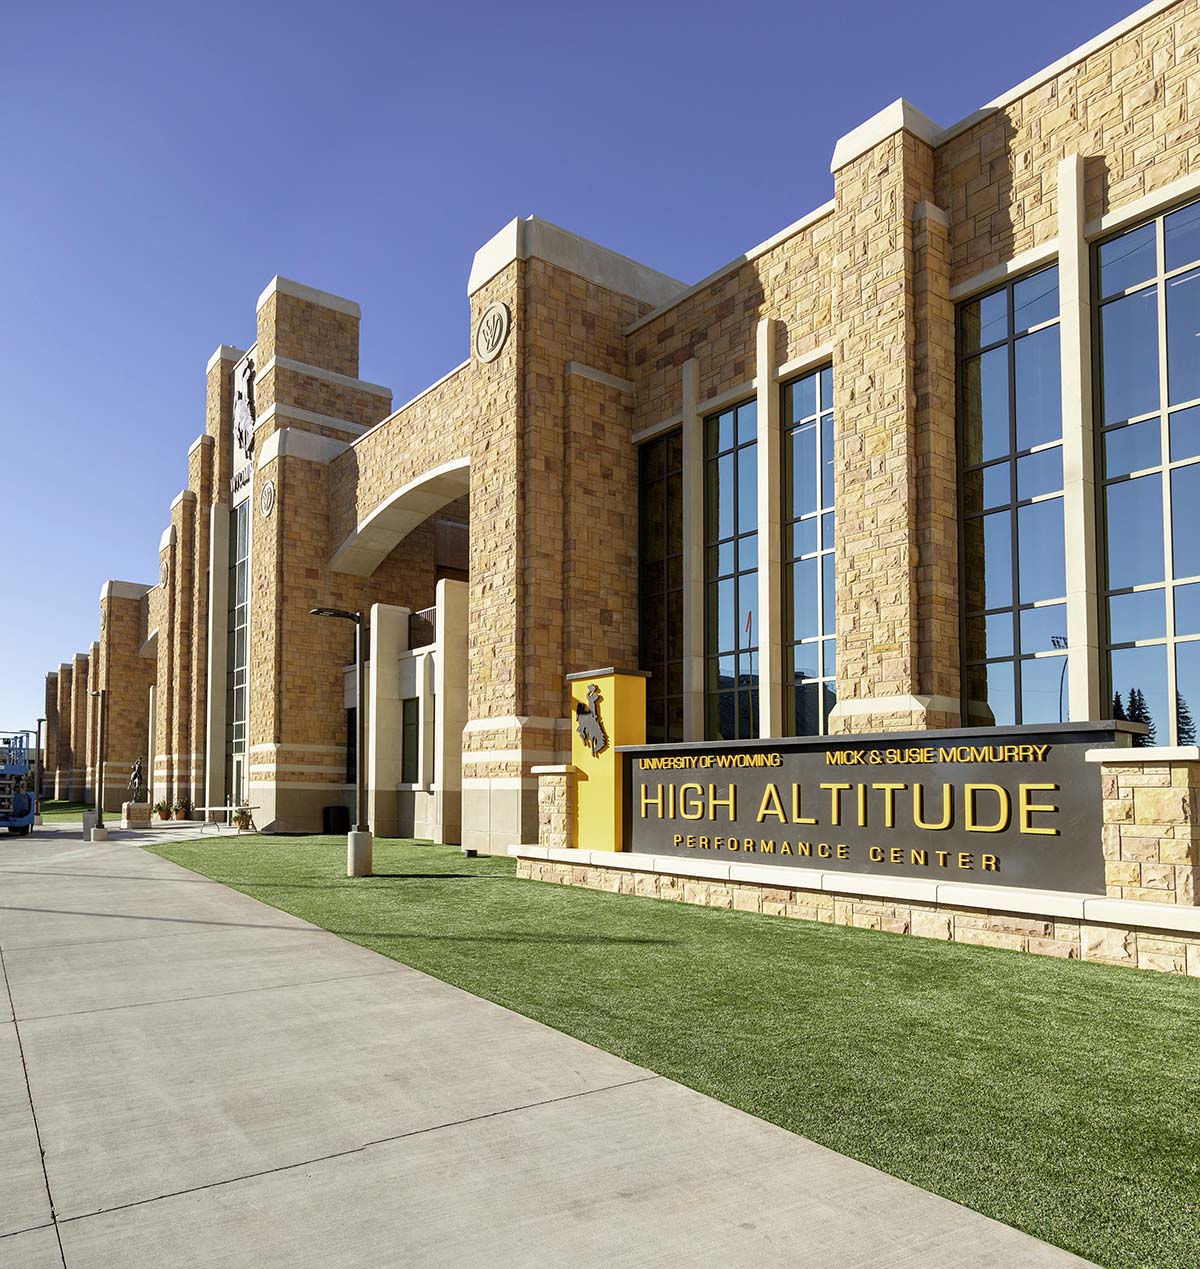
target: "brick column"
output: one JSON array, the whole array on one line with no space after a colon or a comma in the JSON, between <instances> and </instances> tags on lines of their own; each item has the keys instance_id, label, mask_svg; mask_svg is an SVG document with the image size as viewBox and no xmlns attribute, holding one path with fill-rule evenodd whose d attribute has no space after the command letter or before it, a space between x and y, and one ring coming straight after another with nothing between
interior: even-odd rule
<instances>
[{"instance_id":1,"label":"brick column","mask_svg":"<svg viewBox=\"0 0 1200 1269\"><path fill-rule=\"evenodd\" d=\"M944 214L931 206L937 128L906 103L897 102L843 140L834 158L837 256L833 314L838 473L854 473L836 484L837 548L838 701L829 721L834 733L957 725L961 710L957 689L956 524L941 503L953 478L954 411L949 382L953 338Z\"/></svg>"},{"instance_id":2,"label":"brick column","mask_svg":"<svg viewBox=\"0 0 1200 1269\"><path fill-rule=\"evenodd\" d=\"M1200 879L1200 747L1187 746L1089 751L1088 758L1101 764L1103 807L1103 844L1107 892L1110 897L1168 904L1197 905Z\"/></svg>"},{"instance_id":3,"label":"brick column","mask_svg":"<svg viewBox=\"0 0 1200 1269\"><path fill-rule=\"evenodd\" d=\"M42 788L38 790L39 796L53 797L58 763L58 746L60 730L60 722L58 712L58 672L50 672L46 675L44 700L45 728L43 735Z\"/></svg>"},{"instance_id":4,"label":"brick column","mask_svg":"<svg viewBox=\"0 0 1200 1269\"><path fill-rule=\"evenodd\" d=\"M58 724L56 764L50 791L55 800L67 800L70 795L71 771L73 765L72 752L72 694L73 664L61 663L57 675L57 720Z\"/></svg>"},{"instance_id":5,"label":"brick column","mask_svg":"<svg viewBox=\"0 0 1200 1269\"><path fill-rule=\"evenodd\" d=\"M543 847L559 849L575 847L575 793L576 767L569 765L534 766L531 771L538 779L538 844Z\"/></svg>"}]
</instances>

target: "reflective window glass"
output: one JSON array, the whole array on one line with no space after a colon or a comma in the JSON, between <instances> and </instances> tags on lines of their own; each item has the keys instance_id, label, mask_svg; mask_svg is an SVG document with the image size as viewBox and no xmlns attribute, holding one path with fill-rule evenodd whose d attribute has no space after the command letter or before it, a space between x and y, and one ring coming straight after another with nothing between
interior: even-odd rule
<instances>
[{"instance_id":1,"label":"reflective window glass","mask_svg":"<svg viewBox=\"0 0 1200 1269\"><path fill-rule=\"evenodd\" d=\"M1062 498L1056 498L1022 507L1017 512L1017 524L1020 602L1024 604L1065 596L1065 549Z\"/></svg>"},{"instance_id":2,"label":"reflective window glass","mask_svg":"<svg viewBox=\"0 0 1200 1269\"><path fill-rule=\"evenodd\" d=\"M1175 627L1177 636L1200 634L1200 582L1174 587Z\"/></svg>"},{"instance_id":3,"label":"reflective window glass","mask_svg":"<svg viewBox=\"0 0 1200 1269\"><path fill-rule=\"evenodd\" d=\"M1020 666L1022 721L1027 724L1066 721L1068 717L1066 683L1067 659L1064 655L1023 660Z\"/></svg>"},{"instance_id":4,"label":"reflective window glass","mask_svg":"<svg viewBox=\"0 0 1200 1269\"><path fill-rule=\"evenodd\" d=\"M1165 269L1169 272L1200 260L1200 201L1176 210L1164 217Z\"/></svg>"},{"instance_id":5,"label":"reflective window glass","mask_svg":"<svg viewBox=\"0 0 1200 1269\"><path fill-rule=\"evenodd\" d=\"M826 730L829 709L835 700L834 679L836 672L833 639L836 621L836 591L834 574L836 450L832 371L827 367L783 385L783 419L791 421L784 431L785 472L783 544L788 555L784 562L785 590L785 639L792 649L786 660L792 671L785 681L791 703L787 717L799 734L819 734ZM821 643L800 641L824 638L825 656Z\"/></svg>"},{"instance_id":6,"label":"reflective window glass","mask_svg":"<svg viewBox=\"0 0 1200 1269\"><path fill-rule=\"evenodd\" d=\"M1164 743L1169 731L1167 664L1167 648L1165 644L1112 650L1110 659L1114 704L1119 697L1122 711L1128 721L1147 723L1151 729L1147 736L1135 738L1134 745L1149 745Z\"/></svg>"},{"instance_id":7,"label":"reflective window glass","mask_svg":"<svg viewBox=\"0 0 1200 1269\"><path fill-rule=\"evenodd\" d=\"M1200 456L1200 405L1174 411L1169 417L1170 455L1172 462Z\"/></svg>"},{"instance_id":8,"label":"reflective window glass","mask_svg":"<svg viewBox=\"0 0 1200 1269\"><path fill-rule=\"evenodd\" d=\"M1100 311L1100 323L1103 399L1103 422L1109 424L1154 411L1159 408L1157 291L1151 288L1105 304Z\"/></svg>"},{"instance_id":9,"label":"reflective window glass","mask_svg":"<svg viewBox=\"0 0 1200 1269\"><path fill-rule=\"evenodd\" d=\"M1016 448L1022 450L1060 439L1062 434L1061 415L1062 394L1059 349L1059 327L1054 325L1018 339L1015 344Z\"/></svg>"},{"instance_id":10,"label":"reflective window glass","mask_svg":"<svg viewBox=\"0 0 1200 1269\"><path fill-rule=\"evenodd\" d=\"M1166 636L1165 590L1160 589L1131 592L1110 596L1108 603L1109 611L1109 641L1114 644L1161 638Z\"/></svg>"},{"instance_id":11,"label":"reflective window glass","mask_svg":"<svg viewBox=\"0 0 1200 1269\"><path fill-rule=\"evenodd\" d=\"M1113 589L1163 581L1164 574L1162 538L1162 477L1156 473L1109 485L1105 491L1105 514L1108 567L1108 586Z\"/></svg>"},{"instance_id":12,"label":"reflective window glass","mask_svg":"<svg viewBox=\"0 0 1200 1269\"><path fill-rule=\"evenodd\" d=\"M1196 270L1166 281L1168 372L1168 399L1172 404L1190 401L1200 398L1200 270Z\"/></svg>"},{"instance_id":13,"label":"reflective window glass","mask_svg":"<svg viewBox=\"0 0 1200 1269\"><path fill-rule=\"evenodd\" d=\"M963 368L963 437L966 465L972 465L1008 453L1010 446L1008 352L1006 348L998 348L967 361Z\"/></svg>"},{"instance_id":14,"label":"reflective window glass","mask_svg":"<svg viewBox=\"0 0 1200 1269\"><path fill-rule=\"evenodd\" d=\"M1056 447L1027 455L1017 460L1017 499L1023 500L1061 491L1063 486L1062 448Z\"/></svg>"},{"instance_id":15,"label":"reflective window glass","mask_svg":"<svg viewBox=\"0 0 1200 1269\"><path fill-rule=\"evenodd\" d=\"M1022 655L1053 651L1057 647L1065 647L1067 634L1066 604L1057 604L1020 610L1020 648Z\"/></svg>"},{"instance_id":16,"label":"reflective window glass","mask_svg":"<svg viewBox=\"0 0 1200 1269\"><path fill-rule=\"evenodd\" d=\"M1178 578L1200 576L1200 535L1197 531L1198 523L1197 510L1200 506L1200 464L1191 464L1174 469L1171 474L1171 510L1173 545L1173 575Z\"/></svg>"},{"instance_id":17,"label":"reflective window glass","mask_svg":"<svg viewBox=\"0 0 1200 1269\"><path fill-rule=\"evenodd\" d=\"M1158 417L1139 423L1113 429L1103 433L1104 465L1104 475L1109 478L1159 466L1162 460L1161 449L1161 425Z\"/></svg>"},{"instance_id":18,"label":"reflective window glass","mask_svg":"<svg viewBox=\"0 0 1200 1269\"><path fill-rule=\"evenodd\" d=\"M1001 290L964 305L961 311L961 323L964 354L1005 339L1008 334L1008 300L1007 291Z\"/></svg>"},{"instance_id":19,"label":"reflective window glass","mask_svg":"<svg viewBox=\"0 0 1200 1269\"><path fill-rule=\"evenodd\" d=\"M1012 563L1011 512L1005 511L983 517L985 566L984 571L985 583L982 607L991 608L1006 606L1012 602Z\"/></svg>"},{"instance_id":20,"label":"reflective window glass","mask_svg":"<svg viewBox=\"0 0 1200 1269\"><path fill-rule=\"evenodd\" d=\"M1099 289L1101 298L1121 293L1154 277L1157 271L1156 233L1154 223L1130 231L1102 245L1098 252Z\"/></svg>"},{"instance_id":21,"label":"reflective window glass","mask_svg":"<svg viewBox=\"0 0 1200 1269\"><path fill-rule=\"evenodd\" d=\"M1054 266L1015 283L1012 288L1013 302L1013 320L1014 332L1018 333L1056 318L1059 314L1058 267Z\"/></svg>"},{"instance_id":22,"label":"reflective window glass","mask_svg":"<svg viewBox=\"0 0 1200 1269\"><path fill-rule=\"evenodd\" d=\"M1176 743L1180 745L1193 745L1197 743L1197 719L1200 715L1200 641L1189 641L1176 644L1176 676L1175 703L1177 718L1177 733Z\"/></svg>"}]
</instances>

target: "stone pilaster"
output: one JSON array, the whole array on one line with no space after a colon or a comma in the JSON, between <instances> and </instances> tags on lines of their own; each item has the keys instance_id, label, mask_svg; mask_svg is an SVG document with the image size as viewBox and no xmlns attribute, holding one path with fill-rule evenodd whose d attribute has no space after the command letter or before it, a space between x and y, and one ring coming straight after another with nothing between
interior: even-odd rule
<instances>
[{"instance_id":1,"label":"stone pilaster","mask_svg":"<svg viewBox=\"0 0 1200 1269\"><path fill-rule=\"evenodd\" d=\"M577 769L569 764L532 767L531 773L538 777L538 844L544 848L567 849L575 846L576 784Z\"/></svg>"},{"instance_id":2,"label":"stone pilaster","mask_svg":"<svg viewBox=\"0 0 1200 1269\"><path fill-rule=\"evenodd\" d=\"M1101 762L1103 809L1103 842L1107 893L1112 897L1159 903L1193 905L1200 903L1200 748L1187 746L1093 751L1088 759Z\"/></svg>"}]
</instances>

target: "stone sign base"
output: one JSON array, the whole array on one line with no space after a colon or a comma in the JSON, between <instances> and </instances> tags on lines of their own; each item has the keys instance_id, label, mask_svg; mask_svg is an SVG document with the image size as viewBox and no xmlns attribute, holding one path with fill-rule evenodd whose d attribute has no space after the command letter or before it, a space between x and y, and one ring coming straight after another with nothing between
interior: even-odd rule
<instances>
[{"instance_id":1,"label":"stone sign base","mask_svg":"<svg viewBox=\"0 0 1200 1269\"><path fill-rule=\"evenodd\" d=\"M151 807L145 803L136 803L124 802L122 806L122 828L126 829L135 828L149 828L151 817Z\"/></svg>"},{"instance_id":2,"label":"stone sign base","mask_svg":"<svg viewBox=\"0 0 1200 1269\"><path fill-rule=\"evenodd\" d=\"M1200 908L1087 895L826 872L625 853L513 846L519 878L860 928L1200 977Z\"/></svg>"}]
</instances>

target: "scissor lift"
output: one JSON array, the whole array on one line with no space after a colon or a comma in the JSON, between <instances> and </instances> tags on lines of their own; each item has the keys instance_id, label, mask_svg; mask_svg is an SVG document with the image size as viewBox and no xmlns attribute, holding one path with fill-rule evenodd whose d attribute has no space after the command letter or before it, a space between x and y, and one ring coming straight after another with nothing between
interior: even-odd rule
<instances>
[{"instance_id":1,"label":"scissor lift","mask_svg":"<svg viewBox=\"0 0 1200 1269\"><path fill-rule=\"evenodd\" d=\"M37 811L37 794L31 774L31 764L28 733L0 734L0 828L7 827L9 833L22 836L30 833Z\"/></svg>"}]
</instances>

